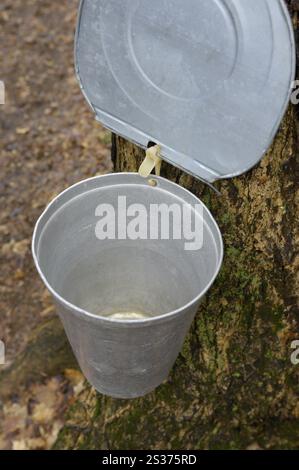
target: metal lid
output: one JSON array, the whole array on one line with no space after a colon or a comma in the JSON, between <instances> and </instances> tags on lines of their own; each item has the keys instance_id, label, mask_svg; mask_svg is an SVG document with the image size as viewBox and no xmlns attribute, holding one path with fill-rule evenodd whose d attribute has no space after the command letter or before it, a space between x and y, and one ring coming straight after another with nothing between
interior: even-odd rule
<instances>
[{"instance_id":1,"label":"metal lid","mask_svg":"<svg viewBox=\"0 0 299 470\"><path fill-rule=\"evenodd\" d=\"M161 154L164 159L199 178L210 181L242 174L255 165L261 158L273 139L287 106L295 70L295 43L290 19L283 0L135 0L81 0L76 39L76 69L82 89L97 117L106 127L146 148L149 140L161 145Z\"/></svg>"}]
</instances>

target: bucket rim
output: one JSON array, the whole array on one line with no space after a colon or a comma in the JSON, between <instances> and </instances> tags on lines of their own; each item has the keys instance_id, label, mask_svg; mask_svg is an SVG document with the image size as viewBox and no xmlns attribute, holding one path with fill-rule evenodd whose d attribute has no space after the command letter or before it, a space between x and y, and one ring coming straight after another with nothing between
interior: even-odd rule
<instances>
[{"instance_id":1,"label":"bucket rim","mask_svg":"<svg viewBox=\"0 0 299 470\"><path fill-rule=\"evenodd\" d=\"M149 178L141 178L138 173L130 172L117 172L115 173L108 173L84 179L68 187L61 192L48 203L36 222L33 233L31 247L34 263L40 277L44 284L55 300L62 304L65 308L81 318L104 323L111 325L121 325L125 327L142 326L164 321L180 315L184 311L191 308L200 301L211 287L219 274L223 262L224 252L224 247L222 235L218 225L211 212L201 200L190 191L174 182L160 176L150 175ZM189 302L176 309L166 313L147 318L127 320L111 318L92 313L70 302L57 292L55 288L51 285L40 266L38 256L38 246L39 238L43 230L43 223L45 217L53 206L57 205L58 201L69 192L80 185L86 185L91 182L111 177L136 177L136 179L143 179L145 182L152 178L161 182L167 182L168 185L177 187L184 193L190 196L201 204L209 217L214 226L218 238L219 246L218 258L214 273L209 282L203 290Z\"/></svg>"}]
</instances>

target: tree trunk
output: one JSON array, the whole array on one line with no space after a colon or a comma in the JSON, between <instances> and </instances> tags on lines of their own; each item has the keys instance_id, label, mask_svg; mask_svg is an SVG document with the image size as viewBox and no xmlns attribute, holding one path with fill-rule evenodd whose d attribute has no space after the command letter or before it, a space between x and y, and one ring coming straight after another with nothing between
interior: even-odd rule
<instances>
[{"instance_id":1,"label":"tree trunk","mask_svg":"<svg viewBox=\"0 0 299 470\"><path fill-rule=\"evenodd\" d=\"M298 208L295 201L296 125L294 109L289 109L274 144L258 167L242 177L216 183L221 197L198 181L163 162L161 175L189 189L208 205L219 224L224 237L225 247L224 265L218 279L200 308L184 347L167 382L146 397L130 401L112 399L99 395L88 386L70 412L68 422L59 437L55 448L132 449L273 448L298 448L298 378L299 366L291 365L291 340L299 339L296 300L297 287L295 245ZM116 171L137 171L145 153L122 138L114 137L113 157Z\"/></svg>"},{"instance_id":2,"label":"tree trunk","mask_svg":"<svg viewBox=\"0 0 299 470\"><path fill-rule=\"evenodd\" d=\"M237 178L215 183L221 197L203 184L166 163L162 164L162 175L192 191L210 208L222 231L225 245L225 257L221 273L198 312L181 353L167 381L151 394L136 400L119 400L101 396L88 385L69 411L67 422L59 436L55 449L192 449L299 448L298 366L291 364L292 340L299 340L296 295L298 291L298 261L295 243L298 224L298 200L296 196L296 161L298 147L296 133L296 110L290 107L271 149L260 164L247 174ZM113 136L113 158L115 171L137 171L145 152L121 138ZM297 21L298 0L288 2L296 27Z\"/></svg>"}]
</instances>

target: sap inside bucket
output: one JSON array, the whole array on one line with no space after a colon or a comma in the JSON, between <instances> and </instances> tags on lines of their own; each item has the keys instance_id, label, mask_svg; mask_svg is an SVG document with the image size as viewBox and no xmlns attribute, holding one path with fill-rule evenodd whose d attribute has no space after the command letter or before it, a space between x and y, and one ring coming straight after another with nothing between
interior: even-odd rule
<instances>
[{"instance_id":1,"label":"sap inside bucket","mask_svg":"<svg viewBox=\"0 0 299 470\"><path fill-rule=\"evenodd\" d=\"M155 187L137 174L122 174L107 175L86 180L66 190L51 203L40 218L36 226L33 242L33 253L40 275L53 295L70 341L83 371L87 377L100 391L114 396L125 397L139 396L154 388L165 378L177 355L202 297L214 280L220 268L222 260L222 239L217 225L209 212L194 195L177 185L157 176ZM192 206L193 227L187 238L179 237L179 209L187 205ZM151 223L162 223L161 206L169 215L168 238L161 230L162 225L151 227ZM196 238L196 227L202 227L199 250L190 249ZM158 209L159 217L154 221L153 215ZM171 212L171 208L177 210L176 216ZM195 224L196 217L200 221L200 225Z\"/></svg>"}]
</instances>

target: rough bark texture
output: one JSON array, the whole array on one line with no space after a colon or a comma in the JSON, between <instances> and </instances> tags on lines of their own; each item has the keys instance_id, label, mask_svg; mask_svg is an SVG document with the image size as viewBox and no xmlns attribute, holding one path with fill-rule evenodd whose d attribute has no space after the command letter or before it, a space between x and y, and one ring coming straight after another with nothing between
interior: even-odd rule
<instances>
[{"instance_id":1,"label":"rough bark texture","mask_svg":"<svg viewBox=\"0 0 299 470\"><path fill-rule=\"evenodd\" d=\"M60 434L56 445L58 449L88 448L97 449L141 449L294 448L299 446L299 423L298 380L299 366L293 366L290 360L292 340L299 339L296 295L298 291L298 261L295 244L298 226L298 200L296 196L296 159L297 155L296 110L290 107L272 147L259 165L244 176L216 183L221 197L195 179L164 163L162 167L162 175L189 189L207 204L219 224L225 243L225 257L222 271L197 315L183 349L168 380L154 392L145 397L131 401L116 400L99 395L87 385L80 398L70 410L67 424ZM113 157L116 171L136 171L145 155L139 148L115 136ZM297 1L289 3L295 21L299 5Z\"/></svg>"}]
</instances>

